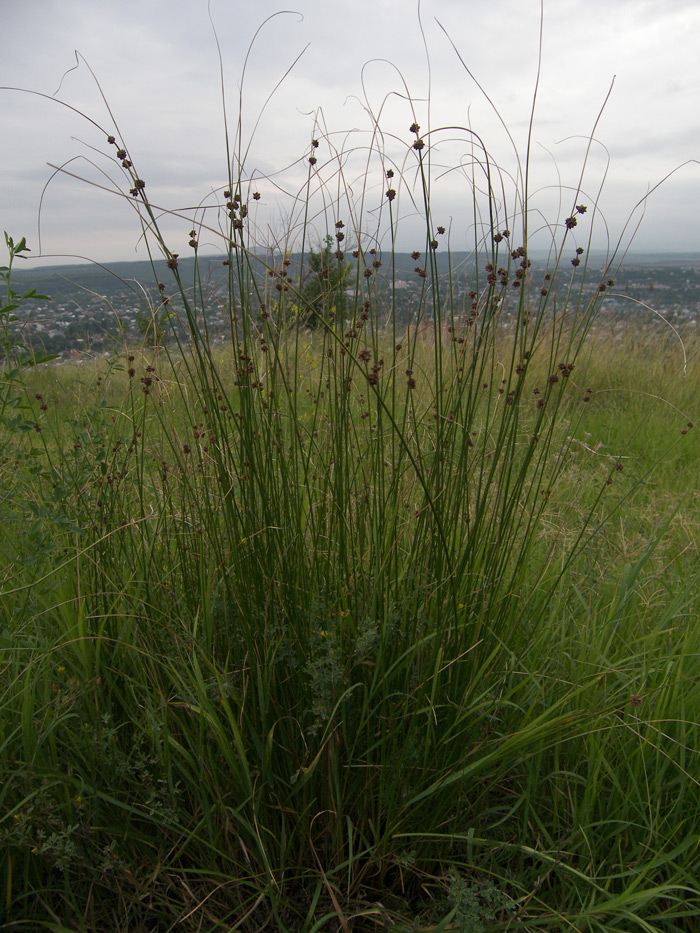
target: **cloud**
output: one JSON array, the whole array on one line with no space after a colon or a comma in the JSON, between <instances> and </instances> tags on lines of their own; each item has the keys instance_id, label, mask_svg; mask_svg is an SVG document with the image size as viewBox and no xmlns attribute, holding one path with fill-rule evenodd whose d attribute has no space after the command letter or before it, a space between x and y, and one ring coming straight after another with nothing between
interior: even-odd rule
<instances>
[{"instance_id":1,"label":"cloud","mask_svg":"<svg viewBox=\"0 0 700 933\"><path fill-rule=\"evenodd\" d=\"M356 0L351 11L336 0L298 2L299 13L275 16L264 24L251 50L249 42L266 17L279 9L272 1L212 0L213 33L205 2L125 0L117 7L88 0L44 0L40 17L18 3L3 11L4 56L0 64L0 85L25 86L51 95L64 78L59 96L93 118L103 130L57 103L1 90L0 189L4 227L19 236L34 227L41 189L52 172L46 165L81 156L72 166L96 183L104 170L126 189L129 185L104 138L109 131L121 137L152 196L166 207L194 205L228 180L217 41L221 48L232 155L247 151L247 172L272 177L258 183L269 215L260 225L280 226L282 216L297 217L297 194L306 182L311 135L321 138L321 166L335 147L342 150L343 174L328 167L316 175L325 185L317 200L331 207L343 182L363 191L363 172L370 168L365 191L375 199L365 218L371 225L382 208L383 157L400 165L415 166L408 127L416 117L423 127L462 126L431 137L440 142L434 158L454 170L434 182L435 208L463 231L469 228L468 174L457 168L471 159L470 127L483 137L495 163L514 176L525 157L539 42L539 5L505 0L471 5L466 18L464 0L422 0L422 33L416 10L394 0ZM624 217L624 202L643 196L646 186L700 151L700 130L691 118L700 86L700 65L693 45L700 26L700 9L690 1L661 6L639 0L545 1L542 69L532 138L535 188L559 184L576 187L586 143L615 73L618 78L595 133L611 155L604 197L614 221ZM45 241L52 251L98 250L100 259L130 258L140 234L132 209L117 198L63 177L51 183L43 215ZM684 173L687 198L670 197L666 214L660 205L658 244L675 248L668 231L689 231L699 174ZM585 185L596 191L606 167L606 153L595 145ZM239 93L244 64L242 135L237 139ZM73 70L78 48L100 80L97 86L84 63ZM399 248L413 248L416 233L407 232ZM381 136L372 121L381 112ZM512 135L516 152L501 122L501 117ZM368 161L367 146L378 150ZM689 234L677 235L689 247Z\"/></svg>"}]
</instances>

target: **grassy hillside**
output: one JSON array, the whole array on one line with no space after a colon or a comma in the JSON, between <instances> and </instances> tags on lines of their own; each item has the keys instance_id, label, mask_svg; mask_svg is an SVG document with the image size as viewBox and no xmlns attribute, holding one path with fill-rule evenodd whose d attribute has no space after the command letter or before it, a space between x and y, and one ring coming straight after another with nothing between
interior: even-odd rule
<instances>
[{"instance_id":1,"label":"grassy hillside","mask_svg":"<svg viewBox=\"0 0 700 933\"><path fill-rule=\"evenodd\" d=\"M544 327L524 344L518 332L482 322L448 333L432 327L390 334L359 314L356 337L252 322L247 345L205 356L136 350L108 361L31 369L8 386L2 436L2 855L5 921L11 925L59 917L61 929L97 929L108 915L119 929L258 929L267 922L279 929L600 929L692 929L700 902L696 879L699 803L694 735L700 708L698 645L698 431L692 428L700 384L695 343L685 372L680 344L653 333L594 334L576 341L575 327Z\"/></svg>"}]
</instances>

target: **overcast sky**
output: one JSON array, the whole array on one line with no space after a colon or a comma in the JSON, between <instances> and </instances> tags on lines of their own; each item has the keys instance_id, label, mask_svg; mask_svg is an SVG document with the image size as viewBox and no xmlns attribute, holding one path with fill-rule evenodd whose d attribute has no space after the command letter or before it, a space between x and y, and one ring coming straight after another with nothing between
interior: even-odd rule
<instances>
[{"instance_id":1,"label":"overcast sky","mask_svg":"<svg viewBox=\"0 0 700 933\"><path fill-rule=\"evenodd\" d=\"M484 188L484 158L469 130L478 135L502 173L493 176L503 223L518 231L529 122L537 71L540 13L538 0L423 0L420 6L407 0L299 0L294 10L262 23L282 8L271 0L122 0L116 4L93 0L3 0L0 83L56 97L52 100L10 90L0 90L0 225L15 237L26 236L34 255L41 253L53 264L74 255L105 261L147 257L129 183L105 137L112 133L124 144L154 204L183 216L161 219L170 249L186 255L192 221L208 226L199 236L203 253L221 251L216 210L228 177L217 39L220 43L231 144L247 151L243 169L247 192L259 191L249 221L258 238L299 248L311 138L319 138L318 162L311 174L311 237L317 240L339 219L345 221L349 246L360 223L368 244L374 236L385 249L390 241L384 171L394 164L398 249L423 249L425 236L416 203L416 156L409 127L416 118L430 148L433 226L446 226L453 249L469 249L474 241L473 182ZM700 159L700 55L700 2L690 0L545 0L542 64L531 145L530 229L558 230L575 202L591 206L575 232L584 247L594 223L593 246L615 244L636 204L669 173L686 161ZM633 249L700 252L700 166L690 163L651 195ZM596 128L581 193L576 193L588 140L614 77L614 87ZM262 25L249 57L242 90L242 131L237 141L241 75L251 39ZM85 180L52 173L57 165Z\"/></svg>"}]
</instances>

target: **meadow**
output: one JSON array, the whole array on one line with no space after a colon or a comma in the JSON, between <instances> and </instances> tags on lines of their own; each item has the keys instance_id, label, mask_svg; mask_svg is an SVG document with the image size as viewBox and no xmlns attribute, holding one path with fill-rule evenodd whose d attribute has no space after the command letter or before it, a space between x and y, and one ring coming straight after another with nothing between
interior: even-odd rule
<instances>
[{"instance_id":1,"label":"meadow","mask_svg":"<svg viewBox=\"0 0 700 933\"><path fill-rule=\"evenodd\" d=\"M40 360L11 314L28 298L12 291L12 266L25 244L8 240L0 433L3 519L0 535L0 918L4 929L305 931L695 930L700 912L698 742L700 700L698 338L633 315L615 321L601 313L619 261L614 251L602 273L587 265L591 214L580 188L563 192L571 206L549 222L549 271L534 276L528 256L528 198L522 188L509 200L485 151L475 169L487 180L485 207L474 183L474 265L467 285L437 276L434 254L449 250L449 237L431 216L431 146L414 120L403 144L410 171L376 149L362 198L376 194L385 227L371 235L348 185L316 214L291 230L307 260L298 276L288 273L287 250L260 254L257 184L234 158L216 204L194 217L188 245L196 258L202 233L221 235L229 271L230 339L216 345L207 335L208 283L197 272L186 282L125 142L105 132L105 154L122 173L150 244L167 260L171 278L153 284L151 321L140 346L117 345L109 357L62 365ZM394 313L391 269L401 194L409 187L426 223L415 266L423 290L409 320ZM322 135L304 156L306 205L325 160Z\"/></svg>"}]
</instances>

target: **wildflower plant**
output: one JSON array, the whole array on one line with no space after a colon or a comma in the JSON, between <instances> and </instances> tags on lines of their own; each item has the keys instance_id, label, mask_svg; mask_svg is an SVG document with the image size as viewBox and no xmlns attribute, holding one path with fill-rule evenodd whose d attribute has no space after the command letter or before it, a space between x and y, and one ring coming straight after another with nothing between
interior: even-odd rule
<instances>
[{"instance_id":1,"label":"wildflower plant","mask_svg":"<svg viewBox=\"0 0 700 933\"><path fill-rule=\"evenodd\" d=\"M32 288L21 294L12 287L12 267L17 258L22 259L29 250L24 237L17 242L5 232L5 244L8 254L8 265L0 267L0 302L0 347L2 358L2 368L0 398L0 421L11 430L27 429L27 420L19 410L21 403L21 393L18 389L22 374L32 367L55 358L51 355L38 356L24 342L22 332L27 327L27 321L20 318L16 313L26 302L49 299Z\"/></svg>"}]
</instances>

